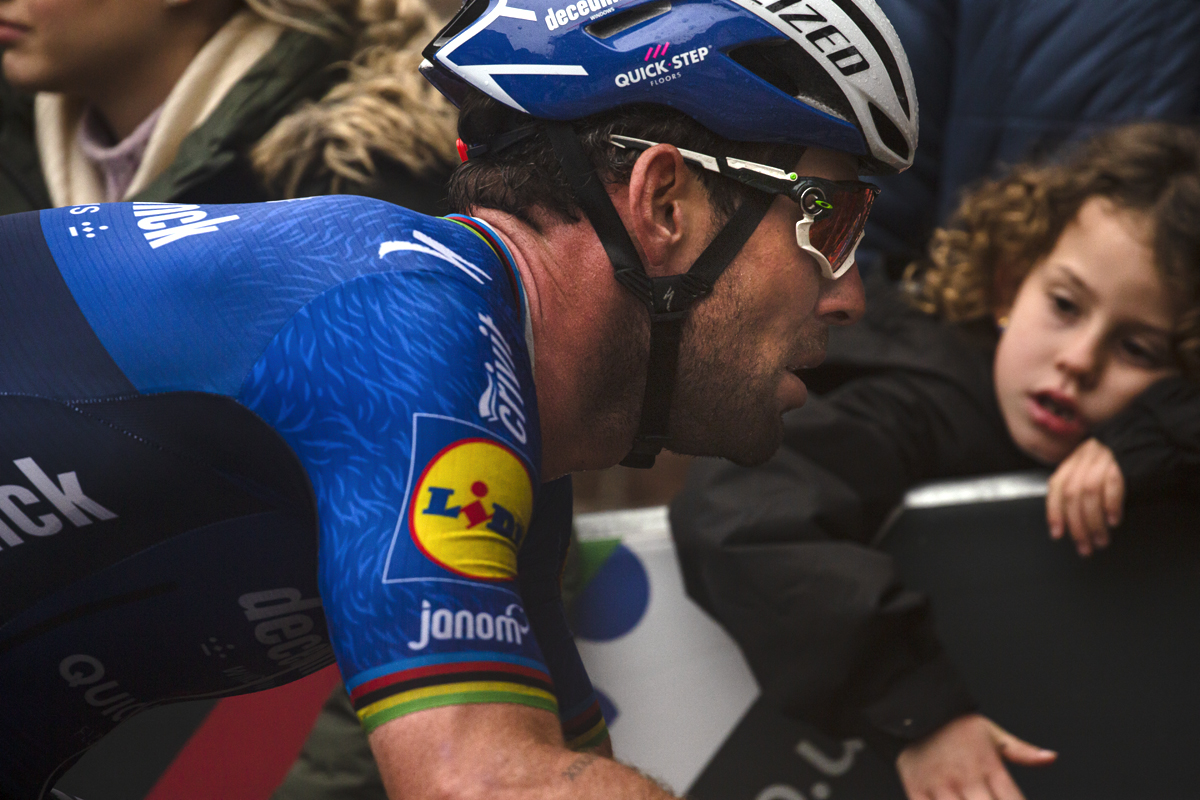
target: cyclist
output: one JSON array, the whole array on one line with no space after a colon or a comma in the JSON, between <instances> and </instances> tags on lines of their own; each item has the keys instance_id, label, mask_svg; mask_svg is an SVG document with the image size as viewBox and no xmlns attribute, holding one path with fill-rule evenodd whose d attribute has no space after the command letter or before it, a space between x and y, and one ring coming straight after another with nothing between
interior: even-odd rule
<instances>
[{"instance_id":1,"label":"cyclist","mask_svg":"<svg viewBox=\"0 0 1200 800\"><path fill-rule=\"evenodd\" d=\"M216 696L270 687L330 663L330 644L392 796L666 796L654 783L611 760L604 721L565 624L557 583L570 522L569 472L624 462L645 467L662 447L756 463L779 446L782 411L802 405L807 391L795 372L822 359L828 327L859 318L864 301L853 255L876 190L856 176L907 168L915 146L917 108L906 60L894 33L872 0L696 0L587 0L536 11L501 0L471 0L426 51L425 75L460 105L463 158L450 190L461 215L437 220L366 198L326 198L252 206L89 205L0 218L5 291L0 294L0 482L0 576L6 585L0 641L0 680L9 690L0 731L0 790L18 797L43 795L62 766L120 719L165 698Z\"/></svg>"}]
</instances>

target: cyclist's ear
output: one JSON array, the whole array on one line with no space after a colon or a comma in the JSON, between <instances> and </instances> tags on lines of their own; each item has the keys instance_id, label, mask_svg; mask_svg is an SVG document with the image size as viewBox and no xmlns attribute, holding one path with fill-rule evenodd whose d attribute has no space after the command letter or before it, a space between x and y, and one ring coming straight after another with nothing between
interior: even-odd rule
<instances>
[{"instance_id":1,"label":"cyclist's ear","mask_svg":"<svg viewBox=\"0 0 1200 800\"><path fill-rule=\"evenodd\" d=\"M703 184L688 167L675 147L668 144L659 144L642 152L635 164L627 186L609 187L615 204L651 276L685 273L700 254L715 230L711 205Z\"/></svg>"}]
</instances>

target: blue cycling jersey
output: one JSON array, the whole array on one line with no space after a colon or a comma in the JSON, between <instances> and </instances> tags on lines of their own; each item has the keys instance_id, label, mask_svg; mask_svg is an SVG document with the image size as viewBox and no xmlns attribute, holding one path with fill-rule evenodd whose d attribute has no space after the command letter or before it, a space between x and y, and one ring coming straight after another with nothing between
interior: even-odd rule
<instances>
[{"instance_id":1,"label":"blue cycling jersey","mask_svg":"<svg viewBox=\"0 0 1200 800\"><path fill-rule=\"evenodd\" d=\"M254 205L206 206L152 203L89 205L0 218L0 320L0 579L10 589L0 599L0 680L7 710L0 724L0 790L18 797L43 795L63 766L124 717L162 700L234 694L278 685L331 663L331 648L366 729L407 713L444 704L517 702L558 713L571 746L595 745L608 733L567 627L559 587L570 524L570 482L541 483L539 428L521 285L502 241L479 219L429 218L379 201L335 197Z\"/></svg>"}]
</instances>

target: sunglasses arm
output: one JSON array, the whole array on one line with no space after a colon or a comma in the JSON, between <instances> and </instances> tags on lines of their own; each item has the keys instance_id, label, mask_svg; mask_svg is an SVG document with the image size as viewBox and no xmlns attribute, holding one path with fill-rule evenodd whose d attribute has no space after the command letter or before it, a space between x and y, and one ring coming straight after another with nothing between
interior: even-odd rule
<instances>
[{"instance_id":1,"label":"sunglasses arm","mask_svg":"<svg viewBox=\"0 0 1200 800\"><path fill-rule=\"evenodd\" d=\"M797 182L800 178L794 173L788 173L774 167L734 158L727 158L720 156L712 156L683 148L675 147L683 159L699 166L708 171L720 174L764 192L792 196L797 194ZM659 143L621 135L613 135L609 137L612 144L622 148L643 151Z\"/></svg>"}]
</instances>

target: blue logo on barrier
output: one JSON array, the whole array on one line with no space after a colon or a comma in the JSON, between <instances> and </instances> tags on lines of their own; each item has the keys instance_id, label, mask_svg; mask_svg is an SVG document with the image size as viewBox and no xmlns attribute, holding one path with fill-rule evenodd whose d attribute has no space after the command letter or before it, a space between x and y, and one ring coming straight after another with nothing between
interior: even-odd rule
<instances>
[{"instance_id":1,"label":"blue logo on barrier","mask_svg":"<svg viewBox=\"0 0 1200 800\"><path fill-rule=\"evenodd\" d=\"M570 611L570 621L573 632L580 638L596 641L609 641L626 634L640 622L648 607L650 590L647 572L638 557L624 545L617 545L584 586L572 604Z\"/></svg>"}]
</instances>

